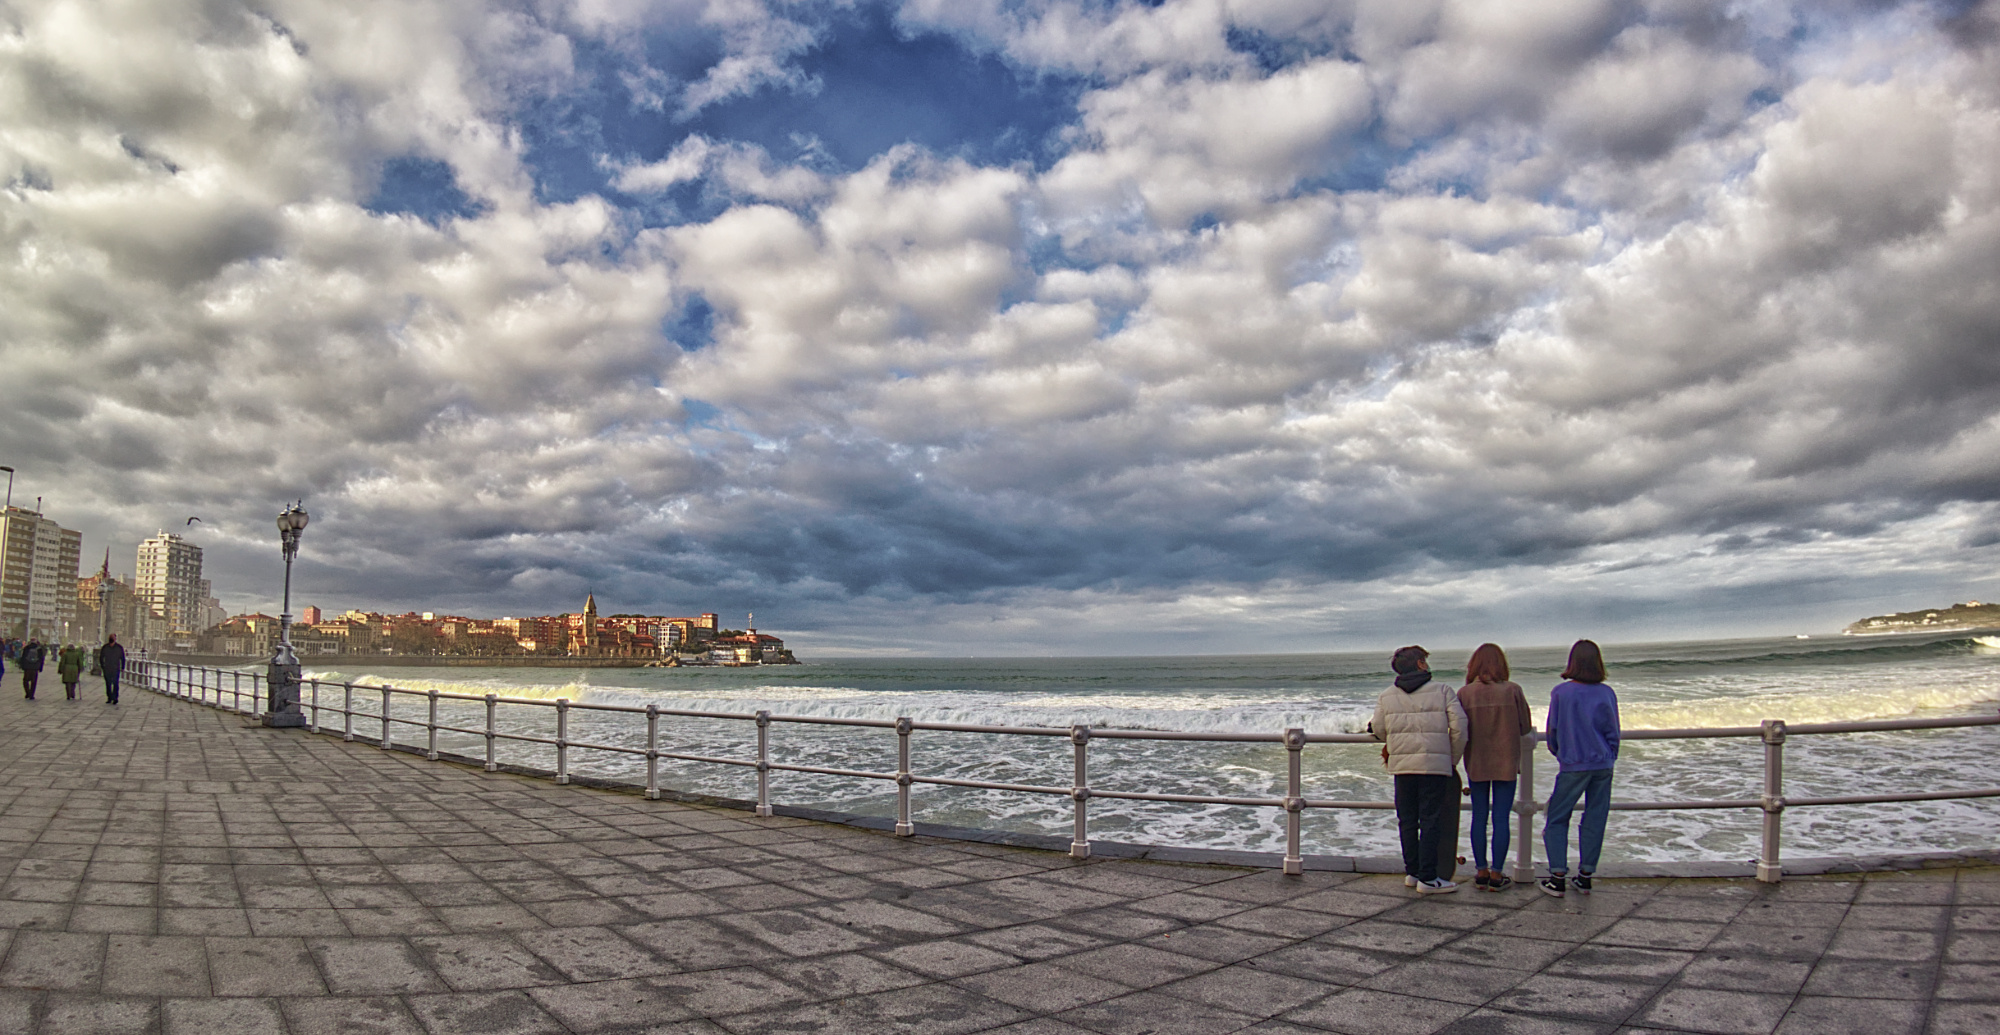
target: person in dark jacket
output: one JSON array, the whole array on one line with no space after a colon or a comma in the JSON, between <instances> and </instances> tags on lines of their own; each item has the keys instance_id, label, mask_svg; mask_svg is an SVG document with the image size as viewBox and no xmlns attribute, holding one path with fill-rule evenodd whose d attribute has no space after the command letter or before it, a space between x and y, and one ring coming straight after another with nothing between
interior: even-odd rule
<instances>
[{"instance_id":1,"label":"person in dark jacket","mask_svg":"<svg viewBox=\"0 0 2000 1035\"><path fill-rule=\"evenodd\" d=\"M80 645L69 644L62 647L58 655L58 675L64 685L67 700L76 700L76 688L86 663L86 652Z\"/></svg>"},{"instance_id":2,"label":"person in dark jacket","mask_svg":"<svg viewBox=\"0 0 2000 1035\"><path fill-rule=\"evenodd\" d=\"M36 692L39 674L44 665L45 657L45 649L39 641L31 637L21 649L17 661L22 673L25 696L26 700L34 700Z\"/></svg>"},{"instance_id":3,"label":"person in dark jacket","mask_svg":"<svg viewBox=\"0 0 2000 1035\"><path fill-rule=\"evenodd\" d=\"M97 652L98 665L102 675L108 704L115 705L119 703L120 684L125 661L124 647L117 642L115 633L107 637L107 641Z\"/></svg>"},{"instance_id":4,"label":"person in dark jacket","mask_svg":"<svg viewBox=\"0 0 2000 1035\"><path fill-rule=\"evenodd\" d=\"M1543 837L1550 874L1538 884L1549 895L1562 898L1569 883L1581 894L1589 895L1600 854L1611 802L1613 771L1622 735L1616 695L1605 682L1606 670L1601 651L1595 642L1581 639L1573 645L1562 683L1553 688L1547 716L1545 743L1560 765L1549 799ZM1566 882L1569 822L1580 797L1584 803L1583 814L1578 826L1578 867L1574 882Z\"/></svg>"}]
</instances>

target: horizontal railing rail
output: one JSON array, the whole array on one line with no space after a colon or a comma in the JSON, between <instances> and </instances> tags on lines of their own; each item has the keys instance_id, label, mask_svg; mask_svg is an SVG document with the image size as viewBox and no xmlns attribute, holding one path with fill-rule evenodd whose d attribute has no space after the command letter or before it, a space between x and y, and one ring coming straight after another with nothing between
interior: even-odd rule
<instances>
[{"instance_id":1,"label":"horizontal railing rail","mask_svg":"<svg viewBox=\"0 0 2000 1035\"><path fill-rule=\"evenodd\" d=\"M1275 733L1208 733L1071 726L1066 728L776 714L767 710L735 712L505 697L309 679L303 681L308 730L323 734L322 712L339 717L341 738L354 742L356 719L379 724L378 747L393 750L397 725L424 730L423 754L435 761L439 732L484 738L484 769L498 771L497 744L502 741L554 747L556 783L571 783L570 752L576 749L645 758L645 797L661 798L658 762L664 760L755 769L757 815L771 816L770 773L789 772L896 783L896 834L912 835L911 788L923 785L1066 797L1072 801L1072 856L1089 857L1089 803L1092 799L1284 809L1286 819L1285 873L1302 873L1301 819L1306 810L1393 810L1393 801L1310 798L1303 795L1302 756L1308 744L1380 744L1369 734L1317 734L1294 728ZM1796 724L1767 719L1757 726L1625 730L1623 740L1758 739L1763 746L1763 788L1759 797L1684 801L1614 801L1610 808L1623 811L1758 810L1762 812L1761 855L1755 862L1759 881L1782 880L1782 814L1789 808L2000 798L2000 788L1788 798L1783 793L1783 747L1791 736L1939 730L2000 725L2000 714L1982 716ZM1091 785L1088 768L1089 743L1100 740L1279 744L1287 750L1286 793L1280 797L1117 790ZM911 771L910 738L917 731L1068 739L1072 746L1072 783L1066 786L955 778ZM773 723L892 730L896 733L897 771L887 772L771 761L769 732ZM254 716L269 692L263 673L136 659L130 663L129 682L149 691ZM661 717L750 722L756 729L756 758L733 758L662 747L659 724ZM1521 736L1519 782L1528 790L1514 802L1517 829L1514 879L1531 880L1534 869L1532 818L1546 809L1533 793L1539 732ZM572 740L568 716L575 711L645 717L645 748ZM551 710L555 721L550 735L500 730L497 717L502 706ZM479 728L442 724L437 717L439 701L484 705L485 723ZM394 712L397 697L415 698L426 704L421 718ZM355 708L356 692L379 694L379 709L369 713ZM338 705L321 699L337 690Z\"/></svg>"}]
</instances>

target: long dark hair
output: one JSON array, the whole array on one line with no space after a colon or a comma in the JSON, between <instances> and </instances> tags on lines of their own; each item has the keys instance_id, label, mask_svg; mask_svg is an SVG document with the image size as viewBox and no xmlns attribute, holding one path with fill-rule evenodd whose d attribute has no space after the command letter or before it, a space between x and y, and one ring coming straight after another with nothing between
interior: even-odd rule
<instances>
[{"instance_id":1,"label":"long dark hair","mask_svg":"<svg viewBox=\"0 0 2000 1035\"><path fill-rule=\"evenodd\" d=\"M1468 683L1504 683L1510 678L1510 668L1505 654L1497 644L1487 643L1477 648L1472 654L1467 665L1466 679Z\"/></svg>"},{"instance_id":2,"label":"long dark hair","mask_svg":"<svg viewBox=\"0 0 2000 1035\"><path fill-rule=\"evenodd\" d=\"M1606 666L1599 646L1593 640L1581 639L1574 644L1569 655L1567 666L1561 675L1564 679L1583 683L1602 684L1606 677Z\"/></svg>"}]
</instances>

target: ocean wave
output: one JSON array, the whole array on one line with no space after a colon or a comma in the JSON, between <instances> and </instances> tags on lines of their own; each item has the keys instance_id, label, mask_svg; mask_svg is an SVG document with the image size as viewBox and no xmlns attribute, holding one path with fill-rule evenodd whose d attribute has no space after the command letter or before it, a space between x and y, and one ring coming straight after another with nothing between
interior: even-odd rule
<instances>
[{"instance_id":1,"label":"ocean wave","mask_svg":"<svg viewBox=\"0 0 2000 1035\"><path fill-rule=\"evenodd\" d=\"M1348 733L1361 731L1372 714L1373 705L1289 701L1234 705L1203 698L1195 702L1127 697L1045 699L1040 703L1003 699L938 700L940 695L915 693L895 695L857 693L843 698L807 697L776 699L761 696L699 697L675 696L671 706L685 710L745 713L764 708L784 716L885 721L905 716L919 722L1064 728L1078 724L1102 728L1215 733L1276 733L1295 726L1316 733ZM659 703L659 696L648 692L596 687L592 703Z\"/></svg>"},{"instance_id":2,"label":"ocean wave","mask_svg":"<svg viewBox=\"0 0 2000 1035\"><path fill-rule=\"evenodd\" d=\"M1914 643L1876 644L1794 651L1767 651L1751 654L1707 656L1696 658L1639 658L1631 661L1615 657L1609 659L1613 674L1630 670L1650 672L1684 669L1702 669L1775 665L1840 664L1960 657L1970 654L1982 654L1991 649L2000 649L2000 636L1958 637Z\"/></svg>"},{"instance_id":3,"label":"ocean wave","mask_svg":"<svg viewBox=\"0 0 2000 1035\"><path fill-rule=\"evenodd\" d=\"M575 703L603 703L594 698L606 689L575 681L562 684L524 684L494 680L459 679L389 678L366 673L350 675L334 670L307 672L307 678L335 686L350 683L357 688L379 689L386 686L394 689L421 693L436 692L480 696L492 694L502 698L551 701L566 698Z\"/></svg>"},{"instance_id":4,"label":"ocean wave","mask_svg":"<svg viewBox=\"0 0 2000 1035\"><path fill-rule=\"evenodd\" d=\"M1943 685L1914 687L1890 685L1865 689L1847 688L1834 692L1811 690L1667 701L1621 701L1621 722L1630 729L1656 729L1755 726L1765 719L1780 719L1790 724L1863 721L1909 717L1924 712L1964 712L1974 705L1991 704L2000 698L2000 689L1985 681L1967 680Z\"/></svg>"}]
</instances>

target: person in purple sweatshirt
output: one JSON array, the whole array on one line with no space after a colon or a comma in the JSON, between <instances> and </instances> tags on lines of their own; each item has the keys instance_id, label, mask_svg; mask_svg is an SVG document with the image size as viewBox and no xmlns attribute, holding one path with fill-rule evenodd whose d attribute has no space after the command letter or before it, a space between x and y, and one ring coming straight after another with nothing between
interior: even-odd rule
<instances>
[{"instance_id":1,"label":"person in purple sweatshirt","mask_svg":"<svg viewBox=\"0 0 2000 1035\"><path fill-rule=\"evenodd\" d=\"M1540 890L1560 899L1567 889L1569 821L1580 797L1585 803L1578 829L1578 868L1573 884L1579 894L1589 894L1600 854L1611 802L1613 768L1618 754L1621 732L1616 694L1604 681L1607 673L1601 651L1596 643L1587 639L1574 643L1561 683L1552 689L1547 716L1545 744L1559 762L1558 775L1549 799L1543 837L1550 874L1539 882Z\"/></svg>"}]
</instances>

